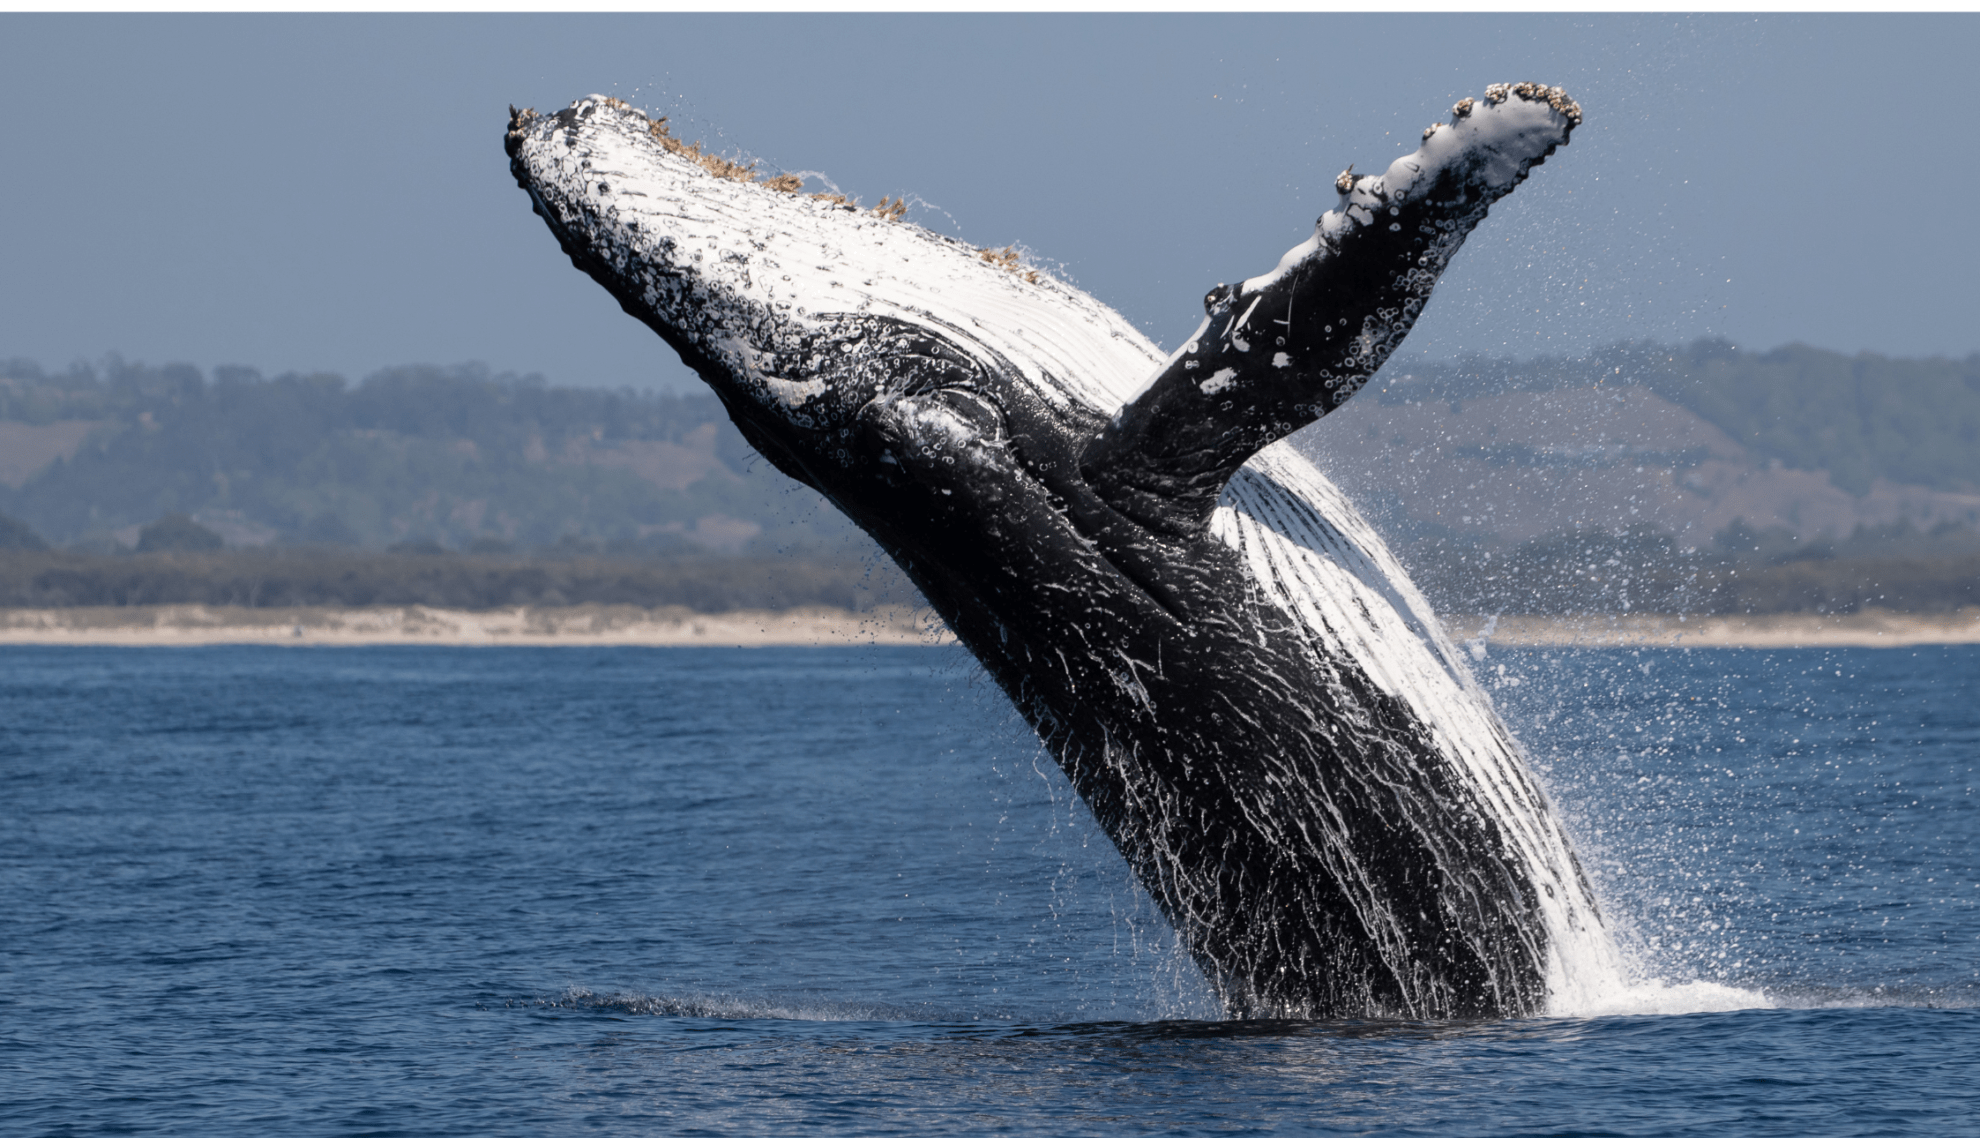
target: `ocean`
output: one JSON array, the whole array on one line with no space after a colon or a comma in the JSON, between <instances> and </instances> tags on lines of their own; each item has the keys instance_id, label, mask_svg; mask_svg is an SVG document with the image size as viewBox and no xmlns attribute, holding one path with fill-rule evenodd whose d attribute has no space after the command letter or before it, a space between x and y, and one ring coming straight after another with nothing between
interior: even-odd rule
<instances>
[{"instance_id":1,"label":"ocean","mask_svg":"<svg viewBox=\"0 0 1980 1138\"><path fill-rule=\"evenodd\" d=\"M1227 1022L1149 901L1006 702L959 649L850 646L830 649L452 648L3 648L0 659L0 1130L10 1134L1031 1134L1844 1135L1980 1132L1980 648L1492 650L1474 662L1567 822L1635 975L1608 1005L1493 1022Z\"/></svg>"}]
</instances>

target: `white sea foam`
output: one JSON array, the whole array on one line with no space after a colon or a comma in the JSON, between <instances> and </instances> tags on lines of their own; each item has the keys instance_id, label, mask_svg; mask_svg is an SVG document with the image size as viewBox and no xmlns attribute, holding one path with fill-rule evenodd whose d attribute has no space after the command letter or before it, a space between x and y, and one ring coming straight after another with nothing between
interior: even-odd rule
<instances>
[{"instance_id":1,"label":"white sea foam","mask_svg":"<svg viewBox=\"0 0 1980 1138\"><path fill-rule=\"evenodd\" d=\"M1590 1018L1624 1016L1672 1016L1774 1008L1780 1006L1763 992L1704 981L1671 984L1660 981L1622 983L1606 990L1583 990L1564 997L1558 996L1549 1004L1548 1015L1553 1018Z\"/></svg>"}]
</instances>

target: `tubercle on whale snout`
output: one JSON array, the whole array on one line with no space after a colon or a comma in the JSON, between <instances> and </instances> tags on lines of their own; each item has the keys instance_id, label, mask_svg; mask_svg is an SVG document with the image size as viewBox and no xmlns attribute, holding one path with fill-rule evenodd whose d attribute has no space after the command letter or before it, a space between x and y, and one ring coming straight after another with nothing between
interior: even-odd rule
<instances>
[{"instance_id":1,"label":"tubercle on whale snout","mask_svg":"<svg viewBox=\"0 0 1980 1138\"><path fill-rule=\"evenodd\" d=\"M714 387L745 434L781 470L819 489L880 542L1031 722L1235 1014L1471 1016L1535 1012L1546 998L1552 937L1599 919L1591 909L1547 916L1579 872L1510 742L1405 578L1353 509L1276 446L1274 465L1238 467L1254 451L1352 394L1323 371L1373 367L1415 316L1398 308L1381 343L1366 341L1370 288L1420 301L1467 230L1573 127L1555 97L1539 87L1476 105L1381 178L1349 179L1344 204L1271 274L1211 294L1206 328L1168 362L1129 324L1082 293L901 221L898 210L861 211L772 189L654 141L650 120L611 100L584 100L552 116L513 111L505 142L516 177L574 262L666 340ZM1283 367L1247 323L1280 293L1332 310L1303 318L1348 361ZM1391 231L1376 210L1460 198L1451 216L1410 216L1432 233ZM1311 386L1288 411L1281 386L1296 379Z\"/></svg>"}]
</instances>

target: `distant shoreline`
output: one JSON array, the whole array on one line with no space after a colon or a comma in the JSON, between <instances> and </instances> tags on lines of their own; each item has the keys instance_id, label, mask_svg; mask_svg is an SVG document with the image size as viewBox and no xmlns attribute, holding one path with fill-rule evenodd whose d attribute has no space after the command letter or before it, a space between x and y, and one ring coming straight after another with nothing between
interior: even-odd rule
<instances>
[{"instance_id":1,"label":"distant shoreline","mask_svg":"<svg viewBox=\"0 0 1980 1138\"><path fill-rule=\"evenodd\" d=\"M421 606L255 608L188 604L144 606L0 609L0 645L199 646L229 644L332 646L411 644L461 646L674 646L753 647L859 644L915 645L953 642L946 630L926 611L892 606L863 612L823 607L702 613L676 606L650 609L631 605L516 606L480 611Z\"/></svg>"},{"instance_id":2,"label":"distant shoreline","mask_svg":"<svg viewBox=\"0 0 1980 1138\"><path fill-rule=\"evenodd\" d=\"M1847 614L1791 613L1743 615L1698 615L1630 614L1575 617L1516 615L1499 617L1494 624L1481 616L1447 618L1445 627L1455 641L1474 641L1490 622L1488 645L1511 647L1587 647L1642 646L1713 648L1880 647L1980 643L1980 607L1969 606L1947 613L1907 613L1873 608Z\"/></svg>"},{"instance_id":3,"label":"distant shoreline","mask_svg":"<svg viewBox=\"0 0 1980 1138\"><path fill-rule=\"evenodd\" d=\"M516 606L480 611L417 606L254 608L234 606L186 605L0 609L0 645L196 646L230 644L288 645L637 646L773 647L859 644L926 645L953 643L953 638L931 612L899 605L861 612L825 607L702 613L681 607L588 604L568 606ZM1586 617L1500 616L1484 643L1504 647L1887 647L1980 643L1980 606L1953 612L1920 615L1873 609L1847 615L1795 614L1684 617L1647 614ZM1446 629L1460 643L1475 641L1488 624L1486 617L1448 617Z\"/></svg>"}]
</instances>

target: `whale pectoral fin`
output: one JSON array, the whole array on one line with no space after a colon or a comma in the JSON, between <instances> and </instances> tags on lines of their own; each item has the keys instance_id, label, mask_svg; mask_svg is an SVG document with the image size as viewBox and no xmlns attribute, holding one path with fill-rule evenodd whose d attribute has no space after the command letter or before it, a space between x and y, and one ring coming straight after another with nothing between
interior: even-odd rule
<instances>
[{"instance_id":1,"label":"whale pectoral fin","mask_svg":"<svg viewBox=\"0 0 1980 1138\"><path fill-rule=\"evenodd\" d=\"M1341 205L1320 218L1312 238L1288 252L1274 270L1233 287L1219 286L1206 297L1207 320L1142 393L1125 405L1082 455L1081 474L1105 501L1143 525L1178 536L1201 532L1225 484L1252 454L1338 407L1375 373L1412 326L1446 264L1490 207L1567 139L1581 118L1580 108L1559 89L1524 83L1492 86L1483 100L1464 99L1452 111L1452 122L1427 129L1422 146L1377 177L1343 173L1337 181Z\"/></svg>"}]
</instances>

